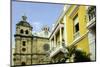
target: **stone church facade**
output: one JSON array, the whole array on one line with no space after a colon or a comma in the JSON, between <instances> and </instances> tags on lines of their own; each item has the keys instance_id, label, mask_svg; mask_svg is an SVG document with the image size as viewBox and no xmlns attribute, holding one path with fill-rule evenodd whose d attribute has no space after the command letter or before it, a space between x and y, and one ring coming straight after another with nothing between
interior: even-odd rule
<instances>
[{"instance_id":1,"label":"stone church facade","mask_svg":"<svg viewBox=\"0 0 100 67\"><path fill-rule=\"evenodd\" d=\"M44 27L42 32L38 35L34 35L32 32L33 27L26 21L27 17L26 16L22 16L22 20L18 23L16 25L16 32L14 36L15 38L15 49L13 61L14 61L14 65L25 65L40 64L46 64L50 63L50 60L47 54L48 50L50 49L48 35L49 37L49 29L48 27ZM47 36L44 36L45 35Z\"/></svg>"}]
</instances>

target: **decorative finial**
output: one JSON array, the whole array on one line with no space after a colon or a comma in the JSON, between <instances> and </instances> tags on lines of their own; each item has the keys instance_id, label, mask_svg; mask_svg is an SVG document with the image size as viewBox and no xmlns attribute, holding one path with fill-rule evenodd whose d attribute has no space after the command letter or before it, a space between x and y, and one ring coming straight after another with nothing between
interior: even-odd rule
<instances>
[{"instance_id":1,"label":"decorative finial","mask_svg":"<svg viewBox=\"0 0 100 67\"><path fill-rule=\"evenodd\" d=\"M27 17L25 15L23 16L22 17L23 21L26 21Z\"/></svg>"}]
</instances>

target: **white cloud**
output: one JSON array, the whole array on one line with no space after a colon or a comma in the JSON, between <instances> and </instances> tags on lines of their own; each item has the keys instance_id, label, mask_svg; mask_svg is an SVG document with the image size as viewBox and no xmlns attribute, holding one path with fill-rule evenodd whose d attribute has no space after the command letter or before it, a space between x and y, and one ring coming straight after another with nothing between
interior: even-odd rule
<instances>
[{"instance_id":1,"label":"white cloud","mask_svg":"<svg viewBox=\"0 0 100 67\"><path fill-rule=\"evenodd\" d=\"M32 24L33 28L33 32L37 32L41 31L41 29L43 25L41 22L33 22Z\"/></svg>"}]
</instances>

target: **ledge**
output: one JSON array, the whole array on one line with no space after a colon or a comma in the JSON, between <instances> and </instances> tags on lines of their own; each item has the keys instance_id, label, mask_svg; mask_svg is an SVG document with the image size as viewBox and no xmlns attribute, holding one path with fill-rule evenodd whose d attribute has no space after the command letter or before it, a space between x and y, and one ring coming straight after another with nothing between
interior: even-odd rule
<instances>
[{"instance_id":1,"label":"ledge","mask_svg":"<svg viewBox=\"0 0 100 67\"><path fill-rule=\"evenodd\" d=\"M84 38L85 38L85 37L88 33L90 31L87 31L84 35L80 36L73 41L69 46L72 45L74 45L80 41Z\"/></svg>"},{"instance_id":2,"label":"ledge","mask_svg":"<svg viewBox=\"0 0 100 67\"><path fill-rule=\"evenodd\" d=\"M67 49L62 46L58 46L60 47L56 47L55 50L50 53L50 58L51 58L61 51L61 52L66 53L68 52Z\"/></svg>"},{"instance_id":3,"label":"ledge","mask_svg":"<svg viewBox=\"0 0 100 67\"><path fill-rule=\"evenodd\" d=\"M87 23L87 28L90 29L96 25L96 19L95 16L92 20Z\"/></svg>"}]
</instances>

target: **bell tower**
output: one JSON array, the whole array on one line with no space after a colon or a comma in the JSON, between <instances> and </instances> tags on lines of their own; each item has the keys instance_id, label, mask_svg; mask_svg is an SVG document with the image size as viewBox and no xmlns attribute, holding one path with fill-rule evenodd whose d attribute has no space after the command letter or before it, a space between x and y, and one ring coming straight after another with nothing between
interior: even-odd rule
<instances>
[{"instance_id":1,"label":"bell tower","mask_svg":"<svg viewBox=\"0 0 100 67\"><path fill-rule=\"evenodd\" d=\"M16 24L16 32L14 36L15 38L15 48L14 61L14 65L28 65L32 64L32 59L31 61L32 53L32 42L33 44L32 38L33 40L32 35L33 37L32 32L32 27L27 21L27 17L26 16L22 16L22 20L20 21L18 21L20 22Z\"/></svg>"},{"instance_id":2,"label":"bell tower","mask_svg":"<svg viewBox=\"0 0 100 67\"><path fill-rule=\"evenodd\" d=\"M42 28L43 34L44 37L48 37L50 33L49 31L50 31L49 27L46 25Z\"/></svg>"}]
</instances>

